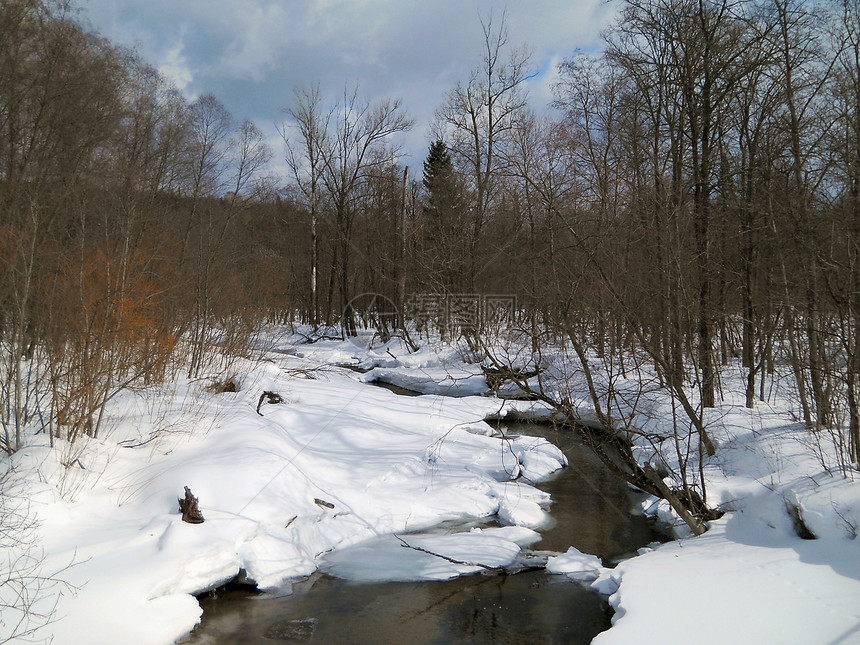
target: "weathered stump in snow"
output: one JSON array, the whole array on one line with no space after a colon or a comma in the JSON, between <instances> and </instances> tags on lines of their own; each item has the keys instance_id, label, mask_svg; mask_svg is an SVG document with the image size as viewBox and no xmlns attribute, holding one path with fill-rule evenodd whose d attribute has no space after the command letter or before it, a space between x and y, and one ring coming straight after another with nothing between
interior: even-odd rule
<instances>
[{"instance_id":1,"label":"weathered stump in snow","mask_svg":"<svg viewBox=\"0 0 860 645\"><path fill-rule=\"evenodd\" d=\"M198 507L198 499L194 497L189 487L185 486L185 498L178 498L180 512L182 513L182 520L189 523L203 523L204 519Z\"/></svg>"},{"instance_id":2,"label":"weathered stump in snow","mask_svg":"<svg viewBox=\"0 0 860 645\"><path fill-rule=\"evenodd\" d=\"M792 503L786 500L786 509L793 522L793 526L796 533L801 539L808 540L813 540L818 539L814 532L810 529L804 520L800 506L796 503Z\"/></svg>"}]
</instances>

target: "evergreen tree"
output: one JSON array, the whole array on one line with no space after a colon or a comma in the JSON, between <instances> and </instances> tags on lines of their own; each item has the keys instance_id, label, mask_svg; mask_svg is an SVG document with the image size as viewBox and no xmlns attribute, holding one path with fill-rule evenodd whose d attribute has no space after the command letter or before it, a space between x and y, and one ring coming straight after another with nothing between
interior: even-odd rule
<instances>
[{"instance_id":1,"label":"evergreen tree","mask_svg":"<svg viewBox=\"0 0 860 645\"><path fill-rule=\"evenodd\" d=\"M447 147L441 139L431 144L423 169L423 185L426 191L426 199L423 210L424 214L424 251L423 255L426 271L426 277L432 289L443 292L456 292L462 283L464 249L460 248L463 237L461 228L462 194Z\"/></svg>"},{"instance_id":2,"label":"evergreen tree","mask_svg":"<svg viewBox=\"0 0 860 645\"><path fill-rule=\"evenodd\" d=\"M450 181L453 176L453 165L445 143L441 140L437 140L431 144L427 158L424 162L423 177L423 184L430 193L431 199L435 189Z\"/></svg>"}]
</instances>

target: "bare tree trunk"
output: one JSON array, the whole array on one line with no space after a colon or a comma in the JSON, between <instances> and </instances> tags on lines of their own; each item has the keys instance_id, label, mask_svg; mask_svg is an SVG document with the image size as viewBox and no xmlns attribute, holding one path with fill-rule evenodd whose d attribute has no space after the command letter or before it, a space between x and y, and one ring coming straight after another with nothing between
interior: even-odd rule
<instances>
[{"instance_id":1,"label":"bare tree trunk","mask_svg":"<svg viewBox=\"0 0 860 645\"><path fill-rule=\"evenodd\" d=\"M394 323L406 330L406 320L400 317L405 316L406 298L407 268L407 212L408 200L409 168L405 167L403 173L401 192L401 202L399 212L399 220L397 228L399 238L397 246L398 254L396 265L398 271L397 288L397 308L398 320Z\"/></svg>"}]
</instances>

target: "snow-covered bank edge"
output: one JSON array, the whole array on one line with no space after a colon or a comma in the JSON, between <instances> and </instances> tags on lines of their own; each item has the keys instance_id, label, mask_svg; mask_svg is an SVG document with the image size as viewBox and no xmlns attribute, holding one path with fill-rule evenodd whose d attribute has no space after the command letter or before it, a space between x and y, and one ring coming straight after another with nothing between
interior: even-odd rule
<instances>
[{"instance_id":1,"label":"snow-covered bank edge","mask_svg":"<svg viewBox=\"0 0 860 645\"><path fill-rule=\"evenodd\" d=\"M262 589L278 589L323 567L332 572L361 579L367 573L345 570L358 561L391 579L441 579L511 564L547 517L548 495L529 484L564 465L564 455L548 442L500 437L481 419L495 410L498 403L485 398L400 397L356 379L353 373L324 367L324 362L275 352L258 362L245 364L235 376L238 392L209 392L209 381L180 381L168 387L124 394L111 403L102 437L49 447L45 435L34 435L30 445L5 460L11 485L27 494L44 554L43 569L62 572L66 593L37 598L35 609L50 614L54 602L53 621L40 632L55 643L171 643L191 632L202 612L193 595L228 582L242 571ZM467 518L496 518L509 529L474 531L453 535L420 534L440 522ZM180 521L177 499L187 485L199 499L205 522L191 525ZM411 550L393 543L402 566L393 567L383 544L395 534L410 542ZM284 403L259 405L261 392L279 392Z\"/></svg>"},{"instance_id":2,"label":"snow-covered bank edge","mask_svg":"<svg viewBox=\"0 0 860 645\"><path fill-rule=\"evenodd\" d=\"M758 402L755 411L743 407L744 372L739 366L723 369L722 401L704 416L708 431L718 447L716 456L706 460L703 469L710 506L727 512L723 518L708 523L709 532L694 538L665 501L652 498L642 505L645 512L677 526L678 539L620 563L615 569L604 569L589 556L575 550L556 558L551 569L584 582L596 577L592 587L608 597L614 611L613 628L597 637L597 643L660 642L746 642L769 643L860 642L860 612L856 608L860 587L860 484L833 466L839 463L837 448L826 434L816 435L797 422L794 391L776 376L768 402ZM380 352L378 359L362 357L366 380L381 380L411 389L434 392L441 373L452 375L448 382L462 391L485 392L486 384L478 367L449 358L434 361L426 353L396 361ZM639 401L634 423L647 431L671 436L673 410L669 397L654 388ZM522 402L498 402L497 417L540 414L541 405L521 407ZM656 456L653 446L644 441L633 446L640 461L659 464L667 454ZM588 394L573 387L581 415L588 416ZM816 540L801 539L811 533Z\"/></svg>"},{"instance_id":3,"label":"snow-covered bank edge","mask_svg":"<svg viewBox=\"0 0 860 645\"><path fill-rule=\"evenodd\" d=\"M663 499L646 502L643 510L677 526L678 538L621 563L615 569L602 572L591 587L608 596L614 612L612 628L594 639L599 645L634 642L679 642L691 639L698 643L845 643L860 642L860 540L856 540L860 517L860 483L827 466L839 462L833 446L795 421L788 394L749 410L730 395L743 389L726 382L726 400L708 415L708 428L719 447L716 456L707 460L703 469L710 505L727 512L721 519L710 521L706 534L692 537ZM741 379L740 371L726 374L723 379ZM643 459L653 458L640 446Z\"/></svg>"},{"instance_id":4,"label":"snow-covered bank edge","mask_svg":"<svg viewBox=\"0 0 860 645\"><path fill-rule=\"evenodd\" d=\"M16 490L24 490L39 521L44 571L59 571L78 594L46 595L38 610L57 600L56 622L46 628L56 643L169 643L189 632L200 618L200 607L190 594L221 584L243 570L263 588L277 588L322 568L347 577L375 579L382 558L394 579L440 579L513 563L531 529L545 520L546 495L523 480L537 481L560 465L562 459L548 443L500 441L482 419L552 415L545 404L489 398L481 368L461 361L454 351L433 347L411 354L394 347L369 352L339 341L295 346L287 339L238 373L239 392L207 393L208 382L181 381L164 388L126 394L112 402L104 438L48 449L44 435L6 461ZM598 637L598 643L665 641L727 642L850 642L857 634L860 579L857 532L860 504L857 484L826 469L828 444L793 422L789 394L750 412L728 398L706 419L719 453L705 464L709 503L729 512L703 536L678 540L606 569L593 557L574 549L551 558L547 569L583 582L591 581L615 609L614 627ZM383 369L387 382L439 384L450 374L466 396L398 396L369 384L368 374ZM496 517L511 527L445 536L422 532L443 520ZM199 498L206 523L191 526L180 521L176 501L187 484ZM672 413L657 391L642 405L653 430ZM818 539L799 539L791 508ZM672 520L666 504L652 499L644 510ZM279 392L285 403L258 406L263 391ZM335 366L344 362L371 370L362 375ZM408 540L418 549L405 550L395 535ZM649 460L648 446L639 445L640 456Z\"/></svg>"}]
</instances>

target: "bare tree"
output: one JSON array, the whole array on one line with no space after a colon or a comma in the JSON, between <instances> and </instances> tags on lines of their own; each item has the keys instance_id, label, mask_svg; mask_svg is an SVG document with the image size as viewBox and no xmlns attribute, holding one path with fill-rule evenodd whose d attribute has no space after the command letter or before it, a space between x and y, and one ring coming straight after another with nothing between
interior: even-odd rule
<instances>
[{"instance_id":1,"label":"bare tree","mask_svg":"<svg viewBox=\"0 0 860 645\"><path fill-rule=\"evenodd\" d=\"M293 104L286 111L298 133L299 141L291 139L289 127L285 124L280 131L286 147L286 162L310 210L311 226L310 291L309 319L315 328L320 320L320 308L318 286L319 242L318 238L319 196L322 181L323 159L323 150L328 144L328 131L333 112L324 113L322 106L322 95L318 85L311 88L295 88Z\"/></svg>"},{"instance_id":2,"label":"bare tree","mask_svg":"<svg viewBox=\"0 0 860 645\"><path fill-rule=\"evenodd\" d=\"M479 267L479 248L483 229L499 191L500 163L503 159L501 151L509 140L516 116L526 105L525 83L532 75L529 52L523 48L510 50L506 16L504 13L497 28L491 15L486 21L481 21L483 33L483 61L471 73L469 80L456 86L437 110L434 127L434 138L445 141L459 170L468 180L468 187L471 192L471 222L468 229L469 263L468 271L469 289L474 291L474 283Z\"/></svg>"},{"instance_id":3,"label":"bare tree","mask_svg":"<svg viewBox=\"0 0 860 645\"><path fill-rule=\"evenodd\" d=\"M57 271L60 256L58 244L72 219L68 203L79 203L94 175L103 169L101 151L109 145L120 118L119 86L124 76L117 53L108 43L86 33L68 18L66 5L24 0L4 4L0 17L4 36L0 45L0 143L0 176L3 182L0 203L4 216L0 228L0 242L5 248L0 257L0 331L3 335L0 386L3 400L0 421L4 429L3 448L10 451L22 446L24 426L34 417L39 375L33 362L21 363L21 356L30 357L44 334L50 307L43 287Z\"/></svg>"},{"instance_id":4,"label":"bare tree","mask_svg":"<svg viewBox=\"0 0 860 645\"><path fill-rule=\"evenodd\" d=\"M837 362L842 368L848 420L849 461L855 464L860 463L860 4L855 0L834 0L837 28L834 33L834 48L838 53L830 96L833 102L835 122L828 138L829 147L833 155L836 178L840 188L835 220L836 238L845 241L844 247L828 255L827 291L835 301L839 322L835 329L846 360Z\"/></svg>"},{"instance_id":5,"label":"bare tree","mask_svg":"<svg viewBox=\"0 0 860 645\"><path fill-rule=\"evenodd\" d=\"M213 95L205 95L190 106L192 139L188 158L189 168L188 201L191 209L186 224L181 257L191 260L194 273L194 310L192 314L190 331L192 351L189 374L198 376L211 343L213 297L220 288L213 271L225 262L226 258L220 256L228 233L237 213L247 204L247 198L252 197L254 182L272 155L259 128L247 119L237 129L225 107ZM191 246L193 232L196 245Z\"/></svg>"},{"instance_id":6,"label":"bare tree","mask_svg":"<svg viewBox=\"0 0 860 645\"><path fill-rule=\"evenodd\" d=\"M507 149L505 164L507 174L512 178L518 206L525 216L528 238L525 256L522 261L529 268L527 282L524 286L528 297L524 304L529 312L533 351L538 351L541 327L549 318L549 304L557 294L548 284L545 273L548 267L553 277L549 284L558 284L559 267L556 258L556 227L559 211L579 202L585 189L581 166L577 166L576 155L581 148L574 144L569 131L565 125L547 117L539 117L530 111L522 111L515 122L512 145Z\"/></svg>"},{"instance_id":7,"label":"bare tree","mask_svg":"<svg viewBox=\"0 0 860 645\"><path fill-rule=\"evenodd\" d=\"M322 180L331 201L335 216L334 227L339 245L337 249L339 258L338 277L341 305L343 309L344 334L355 335L350 298L350 260L352 248L352 232L356 203L362 185L369 175L380 167L389 164L393 154L380 154L391 136L412 128L412 121L405 113L399 100L384 99L375 103L369 103L360 98L357 87L350 91L345 91L342 100L333 111L330 136L325 147L321 150Z\"/></svg>"}]
</instances>

